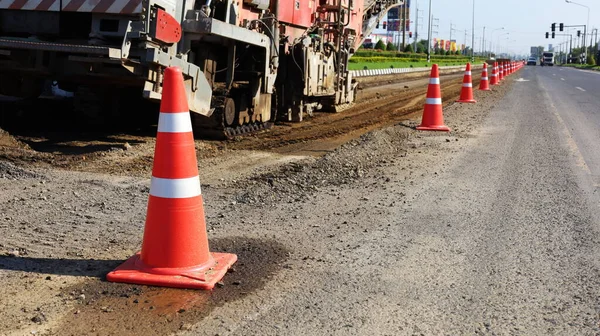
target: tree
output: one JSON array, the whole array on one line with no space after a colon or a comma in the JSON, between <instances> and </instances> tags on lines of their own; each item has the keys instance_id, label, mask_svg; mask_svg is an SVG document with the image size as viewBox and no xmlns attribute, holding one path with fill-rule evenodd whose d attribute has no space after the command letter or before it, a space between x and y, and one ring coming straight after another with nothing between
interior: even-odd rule
<instances>
[{"instance_id":1,"label":"tree","mask_svg":"<svg viewBox=\"0 0 600 336\"><path fill-rule=\"evenodd\" d=\"M414 52L412 44L407 44L405 48L404 47L404 52L411 53L413 53Z\"/></svg>"},{"instance_id":2,"label":"tree","mask_svg":"<svg viewBox=\"0 0 600 336\"><path fill-rule=\"evenodd\" d=\"M388 42L386 48L387 51L396 51L397 49L395 45L391 42Z\"/></svg>"},{"instance_id":3,"label":"tree","mask_svg":"<svg viewBox=\"0 0 600 336\"><path fill-rule=\"evenodd\" d=\"M385 43L381 40L379 40L376 44L374 49L381 50L385 50L386 48L386 47Z\"/></svg>"},{"instance_id":4,"label":"tree","mask_svg":"<svg viewBox=\"0 0 600 336\"><path fill-rule=\"evenodd\" d=\"M587 58L587 63L588 65L592 65L592 66L596 65L596 62L594 57L593 52L589 54Z\"/></svg>"},{"instance_id":5,"label":"tree","mask_svg":"<svg viewBox=\"0 0 600 336\"><path fill-rule=\"evenodd\" d=\"M460 55L461 52L458 50L457 50L453 53L456 55Z\"/></svg>"},{"instance_id":6,"label":"tree","mask_svg":"<svg viewBox=\"0 0 600 336\"><path fill-rule=\"evenodd\" d=\"M446 51L445 55L448 55L446 56L451 55L451 51L449 50L447 51Z\"/></svg>"},{"instance_id":7,"label":"tree","mask_svg":"<svg viewBox=\"0 0 600 336\"><path fill-rule=\"evenodd\" d=\"M421 40L417 42L417 46L416 48L418 53L424 53L427 51L428 41L429 40Z\"/></svg>"}]
</instances>

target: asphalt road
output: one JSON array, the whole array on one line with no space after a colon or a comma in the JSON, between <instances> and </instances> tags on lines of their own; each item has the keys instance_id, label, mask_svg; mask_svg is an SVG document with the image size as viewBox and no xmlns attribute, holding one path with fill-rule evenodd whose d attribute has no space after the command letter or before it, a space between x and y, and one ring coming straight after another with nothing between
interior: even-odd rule
<instances>
[{"instance_id":1,"label":"asphalt road","mask_svg":"<svg viewBox=\"0 0 600 336\"><path fill-rule=\"evenodd\" d=\"M220 309L214 323L203 324L205 334L229 334L333 335L595 335L600 333L600 214L597 185L600 168L600 116L598 92L600 75L555 67L527 67L507 80L523 78L492 111L470 141L458 153L437 154L439 159L428 168L414 171L418 178L411 180L393 165L373 186L358 190L325 190L311 202L293 209L306 234L294 237L300 241L316 241L320 234L330 233L331 243L319 248L307 243L306 255L295 253L290 261L291 269L278 276L278 285L268 286L252 304L237 305L234 309ZM281 226L286 208L282 206L261 213L267 227ZM443 141L446 135L424 136L424 141ZM380 184L387 175L389 182Z\"/></svg>"}]
</instances>

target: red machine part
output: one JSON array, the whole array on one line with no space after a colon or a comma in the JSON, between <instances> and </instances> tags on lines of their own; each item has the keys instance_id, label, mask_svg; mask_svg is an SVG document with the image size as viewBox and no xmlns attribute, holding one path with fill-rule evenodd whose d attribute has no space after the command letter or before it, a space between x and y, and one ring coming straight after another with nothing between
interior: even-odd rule
<instances>
[{"instance_id":1,"label":"red machine part","mask_svg":"<svg viewBox=\"0 0 600 336\"><path fill-rule=\"evenodd\" d=\"M154 38L160 41L167 43L177 43L181 38L182 34L182 30L180 25L178 21L172 16L163 10L158 8L156 12L156 17L155 21L156 23Z\"/></svg>"},{"instance_id":2,"label":"red machine part","mask_svg":"<svg viewBox=\"0 0 600 336\"><path fill-rule=\"evenodd\" d=\"M285 1L279 1L278 5L279 17L279 21L285 23L303 27L307 28L312 25L313 14L315 11L316 3L315 5L315 0L289 0Z\"/></svg>"}]
</instances>

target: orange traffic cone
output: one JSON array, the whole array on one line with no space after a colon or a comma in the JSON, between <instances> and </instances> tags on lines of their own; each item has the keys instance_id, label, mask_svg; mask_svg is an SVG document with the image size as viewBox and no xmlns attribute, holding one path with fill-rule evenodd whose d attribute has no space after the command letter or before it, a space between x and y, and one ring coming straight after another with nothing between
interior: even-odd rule
<instances>
[{"instance_id":1,"label":"orange traffic cone","mask_svg":"<svg viewBox=\"0 0 600 336\"><path fill-rule=\"evenodd\" d=\"M497 62L494 62L492 70L490 85L498 85L498 66Z\"/></svg>"},{"instance_id":2,"label":"orange traffic cone","mask_svg":"<svg viewBox=\"0 0 600 336\"><path fill-rule=\"evenodd\" d=\"M451 131L448 127L444 125L442 103L442 99L440 85L438 65L437 64L433 64L430 76L430 79L427 92L425 105L421 124L416 128L417 130L432 131Z\"/></svg>"},{"instance_id":3,"label":"orange traffic cone","mask_svg":"<svg viewBox=\"0 0 600 336\"><path fill-rule=\"evenodd\" d=\"M498 83L500 83L504 78L504 66L502 62L501 62L499 63L498 64Z\"/></svg>"},{"instance_id":4,"label":"orange traffic cone","mask_svg":"<svg viewBox=\"0 0 600 336\"><path fill-rule=\"evenodd\" d=\"M488 91L490 91L491 90L489 86L488 74L487 67L487 63L483 63L483 68L482 75L480 83L479 90Z\"/></svg>"},{"instance_id":5,"label":"orange traffic cone","mask_svg":"<svg viewBox=\"0 0 600 336\"><path fill-rule=\"evenodd\" d=\"M472 82L471 77L471 67L470 63L467 63L466 70L464 76L462 88L460 98L457 102L464 103L474 103L476 102L473 97Z\"/></svg>"},{"instance_id":6,"label":"orange traffic cone","mask_svg":"<svg viewBox=\"0 0 600 336\"><path fill-rule=\"evenodd\" d=\"M237 255L222 253L210 253L206 231L205 218L195 150L195 146L182 73L178 67L165 68L162 98L156 139L155 152L145 226L141 250L107 275L107 281L159 286L201 289L212 289L237 259Z\"/></svg>"}]
</instances>

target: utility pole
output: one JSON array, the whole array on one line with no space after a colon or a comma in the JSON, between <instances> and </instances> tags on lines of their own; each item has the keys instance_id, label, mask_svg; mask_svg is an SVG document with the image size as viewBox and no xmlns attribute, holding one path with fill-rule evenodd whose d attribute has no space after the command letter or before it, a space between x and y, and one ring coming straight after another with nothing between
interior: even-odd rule
<instances>
[{"instance_id":1,"label":"utility pole","mask_svg":"<svg viewBox=\"0 0 600 336\"><path fill-rule=\"evenodd\" d=\"M415 23L415 31L413 45L413 52L416 53L417 51L418 30L419 24L419 16L418 1L415 1L415 16L416 14Z\"/></svg>"},{"instance_id":2,"label":"utility pole","mask_svg":"<svg viewBox=\"0 0 600 336\"><path fill-rule=\"evenodd\" d=\"M472 62L474 62L475 61L474 54L475 33L475 0L471 0L473 1L473 5L472 24L472 48L471 46Z\"/></svg>"},{"instance_id":3,"label":"utility pole","mask_svg":"<svg viewBox=\"0 0 600 336\"><path fill-rule=\"evenodd\" d=\"M427 57L427 62L430 63L431 61L431 55L430 57L431 49L431 30L432 20L431 1L433 0L429 0L429 15L428 34L428 38Z\"/></svg>"},{"instance_id":4,"label":"utility pole","mask_svg":"<svg viewBox=\"0 0 600 336\"><path fill-rule=\"evenodd\" d=\"M483 30L482 43L481 47L482 45L482 51L481 55L484 56L485 56L485 32L486 28L484 25Z\"/></svg>"},{"instance_id":5,"label":"utility pole","mask_svg":"<svg viewBox=\"0 0 600 336\"><path fill-rule=\"evenodd\" d=\"M404 2L401 8L402 8L402 21L401 19L402 25L402 51L404 51L406 46L405 41L406 43L406 6L406 1L404 1Z\"/></svg>"}]
</instances>

